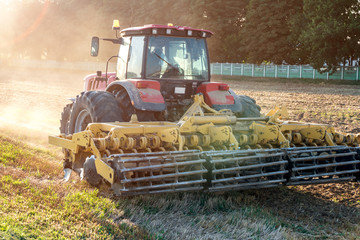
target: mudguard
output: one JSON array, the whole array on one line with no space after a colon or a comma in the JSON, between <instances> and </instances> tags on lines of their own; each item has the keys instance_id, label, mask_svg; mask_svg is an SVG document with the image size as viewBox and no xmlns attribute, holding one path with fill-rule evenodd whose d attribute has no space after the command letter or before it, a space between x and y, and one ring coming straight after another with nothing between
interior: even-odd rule
<instances>
[{"instance_id":1,"label":"mudguard","mask_svg":"<svg viewBox=\"0 0 360 240\"><path fill-rule=\"evenodd\" d=\"M107 80L106 77L106 73L102 73L101 76L98 76L95 72L94 74L90 74L84 77L84 91L101 90L105 90L107 86L108 85L116 79L116 73L114 72L111 72L107 73Z\"/></svg>"},{"instance_id":2,"label":"mudguard","mask_svg":"<svg viewBox=\"0 0 360 240\"><path fill-rule=\"evenodd\" d=\"M200 93L205 96L204 97L205 102L211 107L215 109L215 110L230 109L233 113L238 113L242 112L242 105L241 105L239 97L237 95L233 90L229 89L229 85L223 83L213 82L205 82L207 83L202 83L197 89L196 93Z\"/></svg>"},{"instance_id":3,"label":"mudguard","mask_svg":"<svg viewBox=\"0 0 360 240\"><path fill-rule=\"evenodd\" d=\"M129 79L127 80L121 80L112 82L106 89L106 91L112 92L118 88L124 88L128 94L130 98L131 102L135 109L139 110L154 111L163 111L167 108L163 97L160 91L160 83L157 81L147 80Z\"/></svg>"}]
</instances>

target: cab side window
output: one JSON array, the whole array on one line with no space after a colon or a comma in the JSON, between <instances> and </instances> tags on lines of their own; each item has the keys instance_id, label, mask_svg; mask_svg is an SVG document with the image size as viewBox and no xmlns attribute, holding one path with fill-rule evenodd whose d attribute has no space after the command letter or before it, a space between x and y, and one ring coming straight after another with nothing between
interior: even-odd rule
<instances>
[{"instance_id":1,"label":"cab side window","mask_svg":"<svg viewBox=\"0 0 360 240\"><path fill-rule=\"evenodd\" d=\"M129 54L128 64L127 71L127 78L141 78L142 74L143 55L144 51L144 43L145 37L143 36L135 36L133 37L132 37Z\"/></svg>"},{"instance_id":2,"label":"cab side window","mask_svg":"<svg viewBox=\"0 0 360 240\"><path fill-rule=\"evenodd\" d=\"M130 37L123 37L123 40L119 50L117 68L117 77L121 80L125 79L126 75L126 65L128 57L130 45Z\"/></svg>"}]
</instances>

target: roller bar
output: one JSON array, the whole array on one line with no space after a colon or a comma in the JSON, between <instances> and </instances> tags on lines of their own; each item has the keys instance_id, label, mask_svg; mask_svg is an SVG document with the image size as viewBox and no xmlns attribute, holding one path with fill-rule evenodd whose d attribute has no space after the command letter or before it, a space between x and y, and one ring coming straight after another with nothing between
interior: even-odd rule
<instances>
[{"instance_id":1,"label":"roller bar","mask_svg":"<svg viewBox=\"0 0 360 240\"><path fill-rule=\"evenodd\" d=\"M275 149L264 149L221 151L204 151L192 150L168 152L114 154L105 159L116 169L116 183L112 185L116 195L124 196L192 191L214 192L266 188L289 185L334 183L359 180L360 156L360 147L332 146L330 147L310 147Z\"/></svg>"}]
</instances>

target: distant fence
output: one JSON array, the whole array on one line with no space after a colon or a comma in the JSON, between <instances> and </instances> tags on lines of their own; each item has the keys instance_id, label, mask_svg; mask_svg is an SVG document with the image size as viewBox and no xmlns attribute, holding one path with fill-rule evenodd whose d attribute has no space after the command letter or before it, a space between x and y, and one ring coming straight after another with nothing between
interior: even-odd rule
<instances>
[{"instance_id":1,"label":"distant fence","mask_svg":"<svg viewBox=\"0 0 360 240\"><path fill-rule=\"evenodd\" d=\"M333 74L325 73L320 73L308 65L263 65L232 63L211 63L211 74L214 75L240 76L261 77L288 78L300 78L321 79L346 80L350 80L359 81L359 67L350 67L346 66L342 67L338 67L337 71Z\"/></svg>"},{"instance_id":2,"label":"distant fence","mask_svg":"<svg viewBox=\"0 0 360 240\"><path fill-rule=\"evenodd\" d=\"M322 74L308 65L261 65L233 63L211 63L211 75L218 75L259 77L291 78L329 79L349 80L360 81L359 71L359 67L339 67L337 71L333 74L325 73ZM81 70L94 72L98 70L105 71L106 66L106 62L64 62L49 60L31 60L17 59L15 60L8 60L6 65L15 66L20 66L32 68L57 69L76 70ZM116 71L116 62L109 62L109 71Z\"/></svg>"}]
</instances>

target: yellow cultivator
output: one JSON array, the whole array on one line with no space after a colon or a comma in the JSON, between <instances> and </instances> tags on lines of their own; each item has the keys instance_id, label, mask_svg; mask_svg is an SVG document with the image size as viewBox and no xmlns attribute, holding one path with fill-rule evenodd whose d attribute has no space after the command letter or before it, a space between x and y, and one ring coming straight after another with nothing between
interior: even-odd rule
<instances>
[{"instance_id":1,"label":"yellow cultivator","mask_svg":"<svg viewBox=\"0 0 360 240\"><path fill-rule=\"evenodd\" d=\"M178 122L159 121L139 122L135 114L131 118L131 122L90 123L85 130L69 135L49 136L50 143L64 148L66 163L83 170L85 179L95 186L104 180L109 181L116 195L131 195L155 193L187 191L217 191L247 189L270 187L285 185L312 184L359 180L360 154L360 135L344 135L335 132L332 127L325 125L283 121L287 115L286 110L277 108L264 116L256 117L238 118L229 110L216 111L204 102L203 95L194 95L193 103Z\"/></svg>"}]
</instances>

